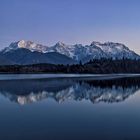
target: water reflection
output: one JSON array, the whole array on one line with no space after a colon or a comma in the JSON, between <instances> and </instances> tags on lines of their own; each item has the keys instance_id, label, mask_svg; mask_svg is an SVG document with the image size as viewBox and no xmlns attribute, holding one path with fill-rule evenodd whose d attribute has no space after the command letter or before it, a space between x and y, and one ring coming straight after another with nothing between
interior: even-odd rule
<instances>
[{"instance_id":1,"label":"water reflection","mask_svg":"<svg viewBox=\"0 0 140 140\"><path fill-rule=\"evenodd\" d=\"M66 78L68 79L63 79L33 80L24 80L18 81L20 80L10 81L0 81L0 91L1 95L3 95L11 101L16 102L22 105L39 101L50 98L54 100L59 103L62 103L70 100L73 101L80 101L84 100L91 101L93 104L102 102L111 103L121 102L128 98L139 90L140 86L140 78L127 78L102 80L82 79L74 79Z\"/></svg>"}]
</instances>

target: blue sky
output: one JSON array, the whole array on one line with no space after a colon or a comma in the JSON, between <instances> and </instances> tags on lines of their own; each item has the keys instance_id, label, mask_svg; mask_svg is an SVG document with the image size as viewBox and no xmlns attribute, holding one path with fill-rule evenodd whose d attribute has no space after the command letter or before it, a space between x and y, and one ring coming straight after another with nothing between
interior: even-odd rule
<instances>
[{"instance_id":1,"label":"blue sky","mask_svg":"<svg viewBox=\"0 0 140 140\"><path fill-rule=\"evenodd\" d=\"M11 42L21 40L21 39L30 40L47 45L52 45L59 41L61 41L67 44L74 44L78 43L89 44L93 41L99 41L103 42L107 41L120 42L126 44L130 48L140 54L140 0L0 0L0 48L8 46Z\"/></svg>"}]
</instances>

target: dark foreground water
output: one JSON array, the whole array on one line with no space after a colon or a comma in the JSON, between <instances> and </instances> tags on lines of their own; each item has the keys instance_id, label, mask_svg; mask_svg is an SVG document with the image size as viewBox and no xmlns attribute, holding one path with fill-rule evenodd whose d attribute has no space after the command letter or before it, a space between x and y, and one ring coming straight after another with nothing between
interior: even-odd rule
<instances>
[{"instance_id":1,"label":"dark foreground water","mask_svg":"<svg viewBox=\"0 0 140 140\"><path fill-rule=\"evenodd\" d=\"M104 80L101 78L66 78L31 80L1 80L0 83L0 140L140 140L140 77L122 78L113 78L109 79L105 78Z\"/></svg>"}]
</instances>

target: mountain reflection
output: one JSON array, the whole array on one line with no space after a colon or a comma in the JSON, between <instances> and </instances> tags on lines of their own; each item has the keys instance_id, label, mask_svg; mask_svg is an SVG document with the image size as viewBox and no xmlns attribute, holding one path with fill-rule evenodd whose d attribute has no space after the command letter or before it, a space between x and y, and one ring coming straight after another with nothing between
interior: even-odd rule
<instances>
[{"instance_id":1,"label":"mountain reflection","mask_svg":"<svg viewBox=\"0 0 140 140\"><path fill-rule=\"evenodd\" d=\"M17 80L13 81L0 81L0 94L3 95L11 101L17 102L18 103L22 105L35 102L40 101L44 99L51 98L58 102L59 103L70 100L78 101L87 100L92 102L93 103L105 102L110 103L120 102L123 101L132 95L137 91L139 90L140 86L140 78L128 78L114 79L102 80L82 79L72 79L68 78L66 79L58 79L38 80L20 80L22 81Z\"/></svg>"}]
</instances>

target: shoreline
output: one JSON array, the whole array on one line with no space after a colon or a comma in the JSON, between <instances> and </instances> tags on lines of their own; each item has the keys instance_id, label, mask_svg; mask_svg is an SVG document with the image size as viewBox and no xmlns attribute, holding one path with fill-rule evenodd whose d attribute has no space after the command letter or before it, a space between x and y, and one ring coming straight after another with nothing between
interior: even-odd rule
<instances>
[{"instance_id":1,"label":"shoreline","mask_svg":"<svg viewBox=\"0 0 140 140\"><path fill-rule=\"evenodd\" d=\"M120 73L122 74L0 74L0 81L5 80L26 80L41 79L58 79L63 78L61 79L67 78L71 78L75 79L76 78L81 79L85 79L100 80L107 80L112 79L123 78L127 78L140 77L140 74L126 74Z\"/></svg>"}]
</instances>

